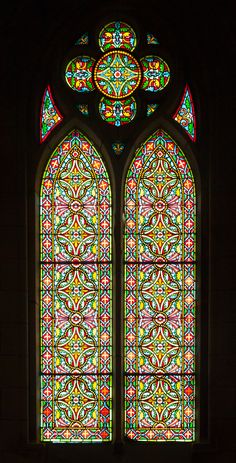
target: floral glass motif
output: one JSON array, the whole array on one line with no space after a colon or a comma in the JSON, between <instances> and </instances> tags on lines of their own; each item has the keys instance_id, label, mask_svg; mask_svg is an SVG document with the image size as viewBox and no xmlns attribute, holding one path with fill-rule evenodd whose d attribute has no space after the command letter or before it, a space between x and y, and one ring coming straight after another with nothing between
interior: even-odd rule
<instances>
[{"instance_id":1,"label":"floral glass motif","mask_svg":"<svg viewBox=\"0 0 236 463\"><path fill-rule=\"evenodd\" d=\"M192 96L189 88L188 85L186 85L180 104L176 112L173 117L185 130L189 136L192 141L196 141L196 120L194 106Z\"/></svg>"},{"instance_id":2,"label":"floral glass motif","mask_svg":"<svg viewBox=\"0 0 236 463\"><path fill-rule=\"evenodd\" d=\"M65 76L67 84L74 90L81 92L86 92L93 91L95 87L94 86L92 77L92 73L95 61L93 58L85 56L79 56L69 62L67 66Z\"/></svg>"},{"instance_id":3,"label":"floral glass motif","mask_svg":"<svg viewBox=\"0 0 236 463\"><path fill-rule=\"evenodd\" d=\"M136 100L132 97L127 99L121 100L111 100L105 97L101 99L99 106L99 111L102 118L103 119L110 124L114 125L118 127L126 124L130 122L135 117L136 111Z\"/></svg>"},{"instance_id":4,"label":"floral glass motif","mask_svg":"<svg viewBox=\"0 0 236 463\"><path fill-rule=\"evenodd\" d=\"M96 65L94 73L95 82L99 90L107 96L118 99L126 97L132 94L139 84L141 79L141 73L139 64L135 58L127 52L121 51L111 51L101 57Z\"/></svg>"},{"instance_id":5,"label":"floral glass motif","mask_svg":"<svg viewBox=\"0 0 236 463\"><path fill-rule=\"evenodd\" d=\"M43 142L55 127L61 122L63 118L61 114L56 106L51 93L50 86L48 85L44 93L41 106L40 125L40 141Z\"/></svg>"},{"instance_id":6,"label":"floral glass motif","mask_svg":"<svg viewBox=\"0 0 236 463\"><path fill-rule=\"evenodd\" d=\"M156 92L161 90L168 84L170 77L170 71L169 67L165 61L160 58L156 56L147 56L141 59L141 64L143 73L143 77L141 85L143 89L147 91Z\"/></svg>"},{"instance_id":7,"label":"floral glass motif","mask_svg":"<svg viewBox=\"0 0 236 463\"><path fill-rule=\"evenodd\" d=\"M111 194L109 178L101 157L89 140L75 129L65 137L52 154L45 169L41 185L40 208L41 286L41 314L40 318L41 330L41 440L53 442L98 442L111 440L112 426L112 413L111 402L112 398L111 325L112 276L111 259Z\"/></svg>"},{"instance_id":8,"label":"floral glass motif","mask_svg":"<svg viewBox=\"0 0 236 463\"><path fill-rule=\"evenodd\" d=\"M125 246L125 261L124 265L125 291L125 428L127 438L143 441L193 441L195 436L195 304L196 258L195 254L196 242L196 200L193 174L186 158L176 143L164 131L159 129L138 149L128 171L125 188L125 202L124 206L125 226L124 234Z\"/></svg>"},{"instance_id":9,"label":"floral glass motif","mask_svg":"<svg viewBox=\"0 0 236 463\"><path fill-rule=\"evenodd\" d=\"M112 146L113 149L115 154L118 155L122 154L123 150L124 150L125 146L123 143L117 142L115 143L113 143Z\"/></svg>"},{"instance_id":10,"label":"floral glass motif","mask_svg":"<svg viewBox=\"0 0 236 463\"><path fill-rule=\"evenodd\" d=\"M123 48L129 51L133 51L135 49L137 41L136 39L136 35L133 29L127 24L123 22L117 21L116 22L112 22L106 25L101 31L99 35L99 45L100 49L104 52L112 49Z\"/></svg>"},{"instance_id":11,"label":"floral glass motif","mask_svg":"<svg viewBox=\"0 0 236 463\"><path fill-rule=\"evenodd\" d=\"M114 104L108 103L102 97L99 107L99 111L102 119L112 125L121 125L129 123L135 116L134 110L130 107L132 110L132 117L127 117L125 121L121 120L120 116L115 118L107 114L112 112L111 107L121 110L121 106L117 102L118 100L128 98L139 88L146 91L155 92L161 91L168 84L170 77L170 69L166 62L159 57L154 55L144 57L139 60L131 54L137 44L136 35L132 28L127 24L120 21L115 21L106 25L100 32L98 41L100 49L104 54L98 58L96 65L94 59L87 56L80 56L73 59L67 66L65 75L67 84L74 90L81 92L86 92L94 90L95 86L98 90L109 99L114 100ZM155 44L155 37L151 34L147 34L148 40ZM124 104L126 108L129 106L129 99Z\"/></svg>"}]
</instances>

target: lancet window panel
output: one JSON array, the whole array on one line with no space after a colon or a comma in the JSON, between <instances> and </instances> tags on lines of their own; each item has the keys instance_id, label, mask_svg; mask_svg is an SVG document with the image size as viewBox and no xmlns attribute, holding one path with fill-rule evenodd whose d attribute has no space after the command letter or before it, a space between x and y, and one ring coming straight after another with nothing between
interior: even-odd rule
<instances>
[{"instance_id":1,"label":"lancet window panel","mask_svg":"<svg viewBox=\"0 0 236 463\"><path fill-rule=\"evenodd\" d=\"M102 158L90 141L77 130L74 130L65 137L52 154L45 169L41 184L40 211L41 309L40 317L41 337L41 440L53 442L93 442L110 441L112 433L112 363L111 359L112 339L112 313L111 309L112 297L111 210L111 191L109 178Z\"/></svg>"},{"instance_id":2,"label":"lancet window panel","mask_svg":"<svg viewBox=\"0 0 236 463\"><path fill-rule=\"evenodd\" d=\"M125 251L124 270L125 330L124 334L125 376L125 430L128 438L143 441L192 441L195 437L195 316L196 288L196 195L193 175L187 158L171 137L162 130L157 130L137 151L128 171L126 179L124 209L125 222L124 231L124 247Z\"/></svg>"}]
</instances>

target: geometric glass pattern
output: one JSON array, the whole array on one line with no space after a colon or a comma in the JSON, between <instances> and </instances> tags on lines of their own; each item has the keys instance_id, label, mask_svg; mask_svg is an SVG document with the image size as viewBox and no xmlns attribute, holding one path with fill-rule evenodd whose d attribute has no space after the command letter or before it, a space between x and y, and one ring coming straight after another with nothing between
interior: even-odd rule
<instances>
[{"instance_id":1,"label":"geometric glass pattern","mask_svg":"<svg viewBox=\"0 0 236 463\"><path fill-rule=\"evenodd\" d=\"M104 52L108 50L114 49L121 48L125 49L129 51L133 51L136 46L136 35L132 28L127 24L123 22L117 21L116 22L112 22L106 25L101 31L99 35L99 45L100 49Z\"/></svg>"},{"instance_id":2,"label":"geometric glass pattern","mask_svg":"<svg viewBox=\"0 0 236 463\"><path fill-rule=\"evenodd\" d=\"M118 127L126 124L132 121L136 114L136 100L132 97L122 100L111 100L107 98L103 97L100 102L99 107L99 111L102 118L104 120L110 124L114 125Z\"/></svg>"},{"instance_id":3,"label":"geometric glass pattern","mask_svg":"<svg viewBox=\"0 0 236 463\"><path fill-rule=\"evenodd\" d=\"M40 204L40 276L41 380L41 441L63 443L111 441L112 432L112 370L111 351L112 347L111 318L112 273L111 260L112 239L111 234L111 194L109 178L101 157L89 140L77 130L73 130L61 142L53 152L44 171L41 185Z\"/></svg>"},{"instance_id":4,"label":"geometric glass pattern","mask_svg":"<svg viewBox=\"0 0 236 463\"><path fill-rule=\"evenodd\" d=\"M130 123L135 118L137 104L134 98L124 101L139 87L145 91L154 92L161 91L168 84L170 77L170 69L166 62L157 56L153 55L142 57L139 62L131 53L135 48L137 44L136 34L132 28L126 23L119 21L113 21L101 29L98 38L98 44L103 54L96 60L91 57L82 55L71 60L67 65L65 75L65 79L67 83L72 89L82 93L93 91L96 87L106 98L100 99L99 112L102 119L111 125L119 126ZM155 45L158 44L156 37L151 34L147 34L147 43ZM147 116L151 115L153 111L153 104L148 109ZM87 35L85 33L85 43L87 39ZM123 102L117 102L123 98Z\"/></svg>"},{"instance_id":5,"label":"geometric glass pattern","mask_svg":"<svg viewBox=\"0 0 236 463\"><path fill-rule=\"evenodd\" d=\"M158 129L143 144L137 151L128 171L125 187L124 216L125 223L124 230L124 255L125 343L125 431L128 438L140 441L193 441L195 437L195 361L196 241L196 198L193 174L185 155L171 137L162 130Z\"/></svg>"},{"instance_id":6,"label":"geometric glass pattern","mask_svg":"<svg viewBox=\"0 0 236 463\"><path fill-rule=\"evenodd\" d=\"M74 90L81 92L86 92L93 91L95 87L94 86L92 76L92 72L95 61L93 58L86 56L79 56L70 61L67 66L65 76L67 84Z\"/></svg>"},{"instance_id":7,"label":"geometric glass pattern","mask_svg":"<svg viewBox=\"0 0 236 463\"><path fill-rule=\"evenodd\" d=\"M181 101L177 110L173 116L173 117L185 130L189 136L192 141L196 141L196 120L194 106L192 96L189 88L186 84L184 91Z\"/></svg>"},{"instance_id":8,"label":"geometric glass pattern","mask_svg":"<svg viewBox=\"0 0 236 463\"><path fill-rule=\"evenodd\" d=\"M153 34L149 33L147 35L147 44L150 45L158 45L159 43L157 39Z\"/></svg>"},{"instance_id":9,"label":"geometric glass pattern","mask_svg":"<svg viewBox=\"0 0 236 463\"><path fill-rule=\"evenodd\" d=\"M142 65L143 77L141 85L143 89L147 91L156 92L161 90L168 84L170 77L170 71L169 67L165 61L160 58L156 56L146 56L140 60Z\"/></svg>"},{"instance_id":10,"label":"geometric glass pattern","mask_svg":"<svg viewBox=\"0 0 236 463\"><path fill-rule=\"evenodd\" d=\"M139 84L141 79L141 72L139 64L133 56L124 51L110 51L101 57L98 61L95 68L94 75L95 82L99 90L108 97L117 98L123 98L132 94Z\"/></svg>"},{"instance_id":11,"label":"geometric glass pattern","mask_svg":"<svg viewBox=\"0 0 236 463\"><path fill-rule=\"evenodd\" d=\"M40 142L42 143L56 126L61 122L63 118L55 104L51 93L50 86L48 85L44 93L41 106L40 123Z\"/></svg>"}]
</instances>

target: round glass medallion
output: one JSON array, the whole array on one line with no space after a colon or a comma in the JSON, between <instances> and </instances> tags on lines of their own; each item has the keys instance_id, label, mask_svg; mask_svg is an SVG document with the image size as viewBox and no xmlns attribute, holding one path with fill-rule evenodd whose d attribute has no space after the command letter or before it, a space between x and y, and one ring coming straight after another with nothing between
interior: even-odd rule
<instances>
[{"instance_id":1,"label":"round glass medallion","mask_svg":"<svg viewBox=\"0 0 236 463\"><path fill-rule=\"evenodd\" d=\"M100 49L104 52L113 49L123 48L129 51L133 51L136 46L136 35L133 29L127 24L123 22L119 21L115 21L106 25L101 31L99 35L99 43Z\"/></svg>"},{"instance_id":2,"label":"round glass medallion","mask_svg":"<svg viewBox=\"0 0 236 463\"><path fill-rule=\"evenodd\" d=\"M143 72L143 77L141 85L142 89L147 91L156 92L160 91L168 84L170 77L170 69L166 62L157 56L147 56L140 59Z\"/></svg>"},{"instance_id":3,"label":"round glass medallion","mask_svg":"<svg viewBox=\"0 0 236 463\"><path fill-rule=\"evenodd\" d=\"M139 84L141 79L141 70L138 61L130 54L124 51L111 51L102 56L97 63L94 72L94 77L97 87L102 93L108 97L119 99L126 97L132 94Z\"/></svg>"},{"instance_id":4,"label":"round glass medallion","mask_svg":"<svg viewBox=\"0 0 236 463\"><path fill-rule=\"evenodd\" d=\"M134 96L123 100L111 100L105 97L103 97L100 102L99 107L99 111L102 118L104 120L110 124L118 127L129 123L133 120L136 114L136 102Z\"/></svg>"},{"instance_id":5,"label":"round glass medallion","mask_svg":"<svg viewBox=\"0 0 236 463\"><path fill-rule=\"evenodd\" d=\"M88 92L94 90L94 86L92 76L92 72L94 65L95 61L93 58L86 56L78 56L68 63L65 74L66 81L69 86L74 90L81 92Z\"/></svg>"}]
</instances>

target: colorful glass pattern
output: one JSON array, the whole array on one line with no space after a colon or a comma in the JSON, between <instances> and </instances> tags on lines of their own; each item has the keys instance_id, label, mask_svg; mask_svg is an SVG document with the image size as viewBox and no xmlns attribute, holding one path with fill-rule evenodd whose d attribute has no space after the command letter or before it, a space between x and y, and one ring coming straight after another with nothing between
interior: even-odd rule
<instances>
[{"instance_id":1,"label":"colorful glass pattern","mask_svg":"<svg viewBox=\"0 0 236 463\"><path fill-rule=\"evenodd\" d=\"M127 24L123 22L117 21L116 22L112 22L106 25L101 31L99 35L99 45L100 49L104 52L109 50L123 48L129 51L133 51L135 49L137 41L136 40L136 35L133 29Z\"/></svg>"},{"instance_id":2,"label":"colorful glass pattern","mask_svg":"<svg viewBox=\"0 0 236 463\"><path fill-rule=\"evenodd\" d=\"M98 88L105 96L120 99L131 95L138 86L141 79L141 72L139 64L135 58L127 52L121 51L111 51L102 56L98 61L96 65L94 74L95 82Z\"/></svg>"},{"instance_id":3,"label":"colorful glass pattern","mask_svg":"<svg viewBox=\"0 0 236 463\"><path fill-rule=\"evenodd\" d=\"M188 85L186 85L180 104L176 112L173 117L185 130L189 136L192 141L196 141L196 120L194 106L192 96L189 88Z\"/></svg>"},{"instance_id":4,"label":"colorful glass pattern","mask_svg":"<svg viewBox=\"0 0 236 463\"><path fill-rule=\"evenodd\" d=\"M79 111L85 116L87 117L89 114L88 105L86 104L79 104L76 106Z\"/></svg>"},{"instance_id":5,"label":"colorful glass pattern","mask_svg":"<svg viewBox=\"0 0 236 463\"><path fill-rule=\"evenodd\" d=\"M93 58L86 56L79 56L70 61L66 68L65 76L67 84L74 90L80 92L86 92L93 91L95 87L93 83L92 74L95 61Z\"/></svg>"},{"instance_id":6,"label":"colorful glass pattern","mask_svg":"<svg viewBox=\"0 0 236 463\"><path fill-rule=\"evenodd\" d=\"M123 143L117 142L115 143L114 144L113 142L112 147L116 155L118 155L122 154L123 150L124 150L125 146Z\"/></svg>"},{"instance_id":7,"label":"colorful glass pattern","mask_svg":"<svg viewBox=\"0 0 236 463\"><path fill-rule=\"evenodd\" d=\"M147 35L147 44L150 45L159 45L159 41L158 40L153 34L149 33Z\"/></svg>"},{"instance_id":8,"label":"colorful glass pattern","mask_svg":"<svg viewBox=\"0 0 236 463\"><path fill-rule=\"evenodd\" d=\"M152 115L156 110L158 108L158 104L148 104L147 107L147 115L148 117Z\"/></svg>"},{"instance_id":9,"label":"colorful glass pattern","mask_svg":"<svg viewBox=\"0 0 236 463\"><path fill-rule=\"evenodd\" d=\"M160 58L156 56L147 56L140 59L143 73L143 78L141 84L142 89L152 92L156 92L161 90L168 84L170 77L170 71L169 67L165 61Z\"/></svg>"},{"instance_id":10,"label":"colorful glass pattern","mask_svg":"<svg viewBox=\"0 0 236 463\"><path fill-rule=\"evenodd\" d=\"M196 200L193 174L186 158L175 142L162 130L157 130L137 151L128 171L125 189L125 204L124 208L125 220L125 343L125 429L128 438L143 441L192 441L195 437L195 305L196 258L195 254L196 242Z\"/></svg>"},{"instance_id":11,"label":"colorful glass pattern","mask_svg":"<svg viewBox=\"0 0 236 463\"><path fill-rule=\"evenodd\" d=\"M88 45L89 41L88 33L83 34L76 42L75 45Z\"/></svg>"},{"instance_id":12,"label":"colorful glass pattern","mask_svg":"<svg viewBox=\"0 0 236 463\"><path fill-rule=\"evenodd\" d=\"M112 415L111 402L112 398L111 325L112 274L111 261L111 194L109 178L102 160L92 144L78 131L74 130L65 137L52 154L44 172L41 185L40 209L41 266L41 441L60 442L90 442L111 441Z\"/></svg>"},{"instance_id":13,"label":"colorful glass pattern","mask_svg":"<svg viewBox=\"0 0 236 463\"><path fill-rule=\"evenodd\" d=\"M118 127L129 123L133 120L136 114L136 102L133 97L122 100L111 100L107 98L103 97L100 102L99 107L99 111L102 118L104 120L110 124L114 125Z\"/></svg>"},{"instance_id":14,"label":"colorful glass pattern","mask_svg":"<svg viewBox=\"0 0 236 463\"><path fill-rule=\"evenodd\" d=\"M61 122L63 118L61 114L56 106L51 93L50 86L48 85L44 93L41 106L40 123L40 142L43 142L56 126Z\"/></svg>"}]
</instances>

